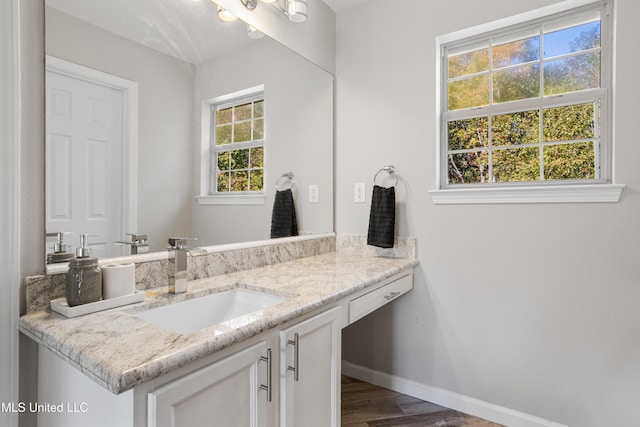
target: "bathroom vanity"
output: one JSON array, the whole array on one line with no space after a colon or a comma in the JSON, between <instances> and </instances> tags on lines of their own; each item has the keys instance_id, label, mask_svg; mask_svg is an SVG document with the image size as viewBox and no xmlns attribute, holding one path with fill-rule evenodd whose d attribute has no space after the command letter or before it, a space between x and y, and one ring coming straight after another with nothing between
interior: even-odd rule
<instances>
[{"instance_id":1,"label":"bathroom vanity","mask_svg":"<svg viewBox=\"0 0 640 427\"><path fill-rule=\"evenodd\" d=\"M165 287L147 289L145 302L70 319L44 309L21 317L20 330L39 343L38 402L59 405L63 412L38 412L39 426L194 426L203 424L229 426L340 426L341 329L402 295L412 289L415 258L395 258L334 251L191 281L186 294L168 295ZM207 324L190 327L190 319L178 325L180 319L197 310L207 311L206 304L221 297L226 310L260 301L260 305L229 314L226 319L214 318ZM159 318L144 317L146 312L169 309ZM189 305L197 300L205 304L204 309Z\"/></svg>"}]
</instances>

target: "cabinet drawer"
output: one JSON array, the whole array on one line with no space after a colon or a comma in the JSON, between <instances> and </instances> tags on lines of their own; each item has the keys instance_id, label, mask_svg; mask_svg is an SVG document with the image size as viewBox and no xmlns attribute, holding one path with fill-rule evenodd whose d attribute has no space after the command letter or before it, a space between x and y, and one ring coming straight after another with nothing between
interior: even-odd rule
<instances>
[{"instance_id":1,"label":"cabinet drawer","mask_svg":"<svg viewBox=\"0 0 640 427\"><path fill-rule=\"evenodd\" d=\"M390 283L357 298L349 302L349 323L353 323L363 317L379 308L412 289L413 285L413 274L409 274L397 279Z\"/></svg>"}]
</instances>

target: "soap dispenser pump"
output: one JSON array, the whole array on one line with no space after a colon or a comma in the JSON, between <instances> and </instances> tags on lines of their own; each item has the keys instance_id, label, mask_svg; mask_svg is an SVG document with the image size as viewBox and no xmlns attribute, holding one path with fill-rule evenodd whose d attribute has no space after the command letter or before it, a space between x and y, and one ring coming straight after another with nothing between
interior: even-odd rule
<instances>
[{"instance_id":1,"label":"soap dispenser pump","mask_svg":"<svg viewBox=\"0 0 640 427\"><path fill-rule=\"evenodd\" d=\"M80 237L80 247L76 248L76 257L69 261L69 270L66 277L66 294L67 304L71 307L83 304L99 301L102 297L102 274L98 264L98 259L91 257L91 250L88 246L88 234L82 234Z\"/></svg>"},{"instance_id":2,"label":"soap dispenser pump","mask_svg":"<svg viewBox=\"0 0 640 427\"><path fill-rule=\"evenodd\" d=\"M70 248L69 245L65 244L63 240L64 235L70 233L64 232L50 232L45 234L47 238L52 237L56 237L57 241L52 248L53 252L48 253L46 259L46 263L50 264L66 262L70 261L73 257L73 253L69 252Z\"/></svg>"}]
</instances>

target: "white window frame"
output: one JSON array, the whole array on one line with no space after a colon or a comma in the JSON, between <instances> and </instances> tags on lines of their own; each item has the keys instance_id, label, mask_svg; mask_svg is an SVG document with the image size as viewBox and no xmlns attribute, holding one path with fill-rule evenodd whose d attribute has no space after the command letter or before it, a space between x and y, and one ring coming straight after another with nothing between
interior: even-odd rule
<instances>
[{"instance_id":1,"label":"white window frame","mask_svg":"<svg viewBox=\"0 0 640 427\"><path fill-rule=\"evenodd\" d=\"M436 190L430 191L434 204L528 203L597 202L617 202L625 185L615 183L612 100L613 96L613 28L613 0L570 0L564 2L489 23L437 37L436 42L436 82L437 86L436 107ZM459 184L446 186L447 158L445 114L447 76L446 65L446 48L480 42L490 37L495 37L527 31L527 27L543 22L595 11L601 7L601 71L602 89L592 90L599 93L605 101L602 110L601 166L602 178L597 181L557 181L546 183L487 183L472 185ZM514 101L512 105L518 103L524 105L522 110L529 109L536 103L540 103L539 98L529 102ZM571 103L579 103L583 94L563 94L564 99L571 98ZM566 102L557 97L550 97L546 100L557 104ZM477 117L477 109L471 114ZM486 114L497 114L496 110ZM544 107L553 106L547 102Z\"/></svg>"},{"instance_id":2,"label":"white window frame","mask_svg":"<svg viewBox=\"0 0 640 427\"><path fill-rule=\"evenodd\" d=\"M265 201L265 191L238 192L222 193L211 193L216 165L213 159L214 149L213 147L214 139L212 116L212 108L216 105L232 102L239 99L245 99L260 96L264 96L264 85L260 85L206 100L202 102L201 111L201 144L200 157L201 161L200 166L201 171L200 178L200 194L196 199L199 205L264 205ZM263 146L266 146L266 119L265 122L265 137ZM264 174L266 183L266 158ZM238 145L238 148L247 148L244 143L242 146Z\"/></svg>"}]
</instances>

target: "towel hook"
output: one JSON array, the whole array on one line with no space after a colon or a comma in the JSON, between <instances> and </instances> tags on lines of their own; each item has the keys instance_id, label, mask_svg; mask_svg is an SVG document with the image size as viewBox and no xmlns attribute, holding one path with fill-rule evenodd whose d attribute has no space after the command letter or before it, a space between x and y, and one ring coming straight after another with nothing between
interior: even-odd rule
<instances>
[{"instance_id":1,"label":"towel hook","mask_svg":"<svg viewBox=\"0 0 640 427\"><path fill-rule=\"evenodd\" d=\"M377 171L377 172L374 176L374 180L373 178L374 185L378 185L376 183L378 176L381 172L386 172L389 174L395 174L395 180L392 186L394 188L397 184L399 179L399 175L394 165L386 165Z\"/></svg>"},{"instance_id":2,"label":"towel hook","mask_svg":"<svg viewBox=\"0 0 640 427\"><path fill-rule=\"evenodd\" d=\"M289 184L290 184L289 188L293 188L293 179L294 173L292 172L288 172L281 175L276 182L275 186L276 190L281 191L280 187L282 179L287 179ZM286 185L287 182L282 183ZM282 188L285 189L287 188Z\"/></svg>"}]
</instances>

